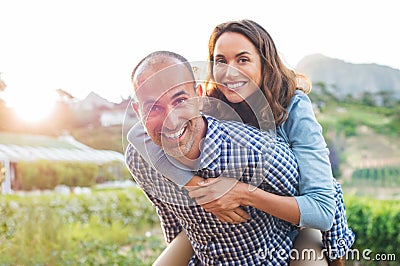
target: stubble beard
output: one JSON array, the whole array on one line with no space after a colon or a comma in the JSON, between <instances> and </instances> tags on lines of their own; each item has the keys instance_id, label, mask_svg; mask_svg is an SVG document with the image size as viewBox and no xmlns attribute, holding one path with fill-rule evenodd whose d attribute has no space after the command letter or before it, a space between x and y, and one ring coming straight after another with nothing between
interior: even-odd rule
<instances>
[{"instance_id":1,"label":"stubble beard","mask_svg":"<svg viewBox=\"0 0 400 266\"><path fill-rule=\"evenodd\" d=\"M190 125L186 130L188 130L189 131L184 133L187 134L191 134L184 137L186 138L177 144L179 145L172 147L166 147L164 150L168 155L180 161L184 160L188 160L194 149L196 149L195 145L197 138L201 138L203 136L200 136L201 132L200 122L196 121L194 125ZM201 116L200 119L202 119ZM188 128L191 127L190 129Z\"/></svg>"}]
</instances>

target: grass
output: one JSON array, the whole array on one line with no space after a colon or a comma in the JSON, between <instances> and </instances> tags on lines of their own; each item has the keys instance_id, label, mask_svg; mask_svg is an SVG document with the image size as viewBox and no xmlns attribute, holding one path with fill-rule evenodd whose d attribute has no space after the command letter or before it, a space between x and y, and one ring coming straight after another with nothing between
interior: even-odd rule
<instances>
[{"instance_id":1,"label":"grass","mask_svg":"<svg viewBox=\"0 0 400 266\"><path fill-rule=\"evenodd\" d=\"M385 128L390 128L389 126L393 121L393 117L392 110L388 108L379 107L373 107L358 105L353 105L341 103L340 105L336 104L332 104L322 112L316 114L318 121L322 124L324 132L329 136L332 131L336 132L349 127L352 134L343 136L343 144L346 161L353 166L357 166L364 161L379 161L400 158L400 140L398 132L385 132Z\"/></svg>"},{"instance_id":2,"label":"grass","mask_svg":"<svg viewBox=\"0 0 400 266\"><path fill-rule=\"evenodd\" d=\"M377 108L369 108L365 106L358 106L346 104L341 104L340 106L336 105L333 105L325 109L324 112L317 114L317 117L320 122L326 125L330 128L338 129L342 121L349 120L347 121L352 121L358 125L365 125L372 128L380 128L385 126L392 122L392 118L383 112L379 112Z\"/></svg>"},{"instance_id":3,"label":"grass","mask_svg":"<svg viewBox=\"0 0 400 266\"><path fill-rule=\"evenodd\" d=\"M356 168L371 166L380 164L383 165L393 164L397 161L400 162L400 139L394 136L379 134L373 131L372 129L365 126L360 126L357 131L357 135L345 139L345 149L346 157L350 165Z\"/></svg>"}]
</instances>

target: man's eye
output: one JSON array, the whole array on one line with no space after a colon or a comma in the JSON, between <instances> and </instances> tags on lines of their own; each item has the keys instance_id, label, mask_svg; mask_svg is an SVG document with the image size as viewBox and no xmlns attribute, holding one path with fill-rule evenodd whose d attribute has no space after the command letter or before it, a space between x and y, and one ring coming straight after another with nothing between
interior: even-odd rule
<instances>
[{"instance_id":1,"label":"man's eye","mask_svg":"<svg viewBox=\"0 0 400 266\"><path fill-rule=\"evenodd\" d=\"M162 110L159 106L155 105L152 106L147 108L146 113L149 115L155 115L161 112Z\"/></svg>"},{"instance_id":2,"label":"man's eye","mask_svg":"<svg viewBox=\"0 0 400 266\"><path fill-rule=\"evenodd\" d=\"M185 102L186 100L186 98L179 98L175 100L174 105L176 106L181 104Z\"/></svg>"}]
</instances>

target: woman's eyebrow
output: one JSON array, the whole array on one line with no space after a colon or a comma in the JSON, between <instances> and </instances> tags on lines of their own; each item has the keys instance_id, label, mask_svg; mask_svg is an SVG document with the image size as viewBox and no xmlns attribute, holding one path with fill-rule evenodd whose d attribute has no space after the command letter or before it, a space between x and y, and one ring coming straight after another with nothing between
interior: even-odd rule
<instances>
[{"instance_id":1,"label":"woman's eyebrow","mask_svg":"<svg viewBox=\"0 0 400 266\"><path fill-rule=\"evenodd\" d=\"M243 55L251 55L251 53L247 51L243 51L238 53L234 56L237 57L239 57ZM224 57L222 58L226 57L222 54L217 54L214 56L214 58L219 57Z\"/></svg>"},{"instance_id":2,"label":"woman's eyebrow","mask_svg":"<svg viewBox=\"0 0 400 266\"><path fill-rule=\"evenodd\" d=\"M236 53L236 57L238 57L244 55L251 55L251 53L247 51L243 51L241 52L237 54Z\"/></svg>"}]
</instances>

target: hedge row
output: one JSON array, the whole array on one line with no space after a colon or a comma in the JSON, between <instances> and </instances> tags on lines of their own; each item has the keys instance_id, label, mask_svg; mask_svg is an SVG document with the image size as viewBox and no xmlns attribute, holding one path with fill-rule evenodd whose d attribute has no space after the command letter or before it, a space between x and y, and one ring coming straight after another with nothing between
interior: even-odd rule
<instances>
[{"instance_id":1,"label":"hedge row","mask_svg":"<svg viewBox=\"0 0 400 266\"><path fill-rule=\"evenodd\" d=\"M100 165L93 163L71 162L52 162L41 160L37 161L31 162L21 162L16 165L16 180L13 188L17 190L49 189L53 189L58 185L65 185L73 187L79 186L82 187L86 187L93 186L94 184L112 180L122 180L127 179L130 175L124 164L120 162L111 162L106 164Z\"/></svg>"},{"instance_id":2,"label":"hedge row","mask_svg":"<svg viewBox=\"0 0 400 266\"><path fill-rule=\"evenodd\" d=\"M351 181L347 183L349 183L352 185L368 185L384 187L395 187L400 186L400 178L399 180L400 172L400 166L383 166L385 167L366 168L356 169L353 173L351 177Z\"/></svg>"},{"instance_id":3,"label":"hedge row","mask_svg":"<svg viewBox=\"0 0 400 266\"><path fill-rule=\"evenodd\" d=\"M400 259L400 201L396 200L380 200L368 197L345 196L345 200L348 220L349 225L356 234L356 242L352 248L361 251L369 249L374 254L395 254L398 262Z\"/></svg>"}]
</instances>

